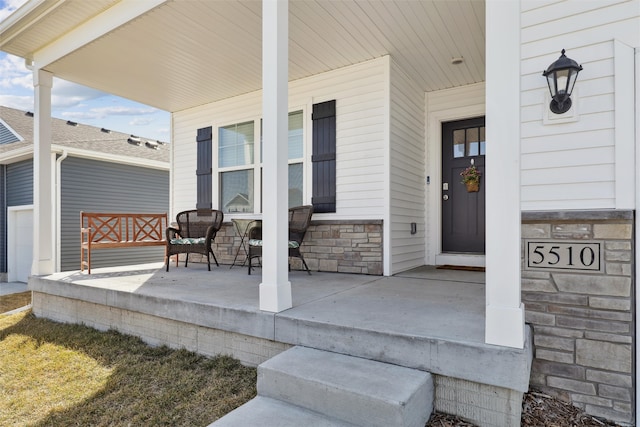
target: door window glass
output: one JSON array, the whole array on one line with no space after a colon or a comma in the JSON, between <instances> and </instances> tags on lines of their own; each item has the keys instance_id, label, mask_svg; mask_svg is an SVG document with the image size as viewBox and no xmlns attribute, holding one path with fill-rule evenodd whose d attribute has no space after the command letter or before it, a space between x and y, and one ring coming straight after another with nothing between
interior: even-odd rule
<instances>
[{"instance_id":1,"label":"door window glass","mask_svg":"<svg viewBox=\"0 0 640 427\"><path fill-rule=\"evenodd\" d=\"M455 158L464 157L465 155L466 142L465 133L465 129L459 129L453 131L453 157Z\"/></svg>"},{"instance_id":2,"label":"door window glass","mask_svg":"<svg viewBox=\"0 0 640 427\"><path fill-rule=\"evenodd\" d=\"M467 156L477 156L479 153L479 135L478 128L471 128L466 130L466 138L467 152Z\"/></svg>"},{"instance_id":3,"label":"door window glass","mask_svg":"<svg viewBox=\"0 0 640 427\"><path fill-rule=\"evenodd\" d=\"M467 156L471 156L486 155L485 126L477 127L463 129L457 129L453 131L453 158L461 158Z\"/></svg>"}]
</instances>

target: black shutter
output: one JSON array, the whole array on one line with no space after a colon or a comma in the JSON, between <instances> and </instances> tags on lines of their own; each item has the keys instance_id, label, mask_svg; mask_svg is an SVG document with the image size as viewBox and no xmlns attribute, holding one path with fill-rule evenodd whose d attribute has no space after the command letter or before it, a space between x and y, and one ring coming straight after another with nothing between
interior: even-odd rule
<instances>
[{"instance_id":1,"label":"black shutter","mask_svg":"<svg viewBox=\"0 0 640 427\"><path fill-rule=\"evenodd\" d=\"M312 121L313 123L313 146L312 155L313 187L312 202L314 209L314 213L321 213L336 212L336 100L326 102L313 105Z\"/></svg>"},{"instance_id":2,"label":"black shutter","mask_svg":"<svg viewBox=\"0 0 640 427\"><path fill-rule=\"evenodd\" d=\"M196 209L201 210L212 210L212 127L198 129L197 134L197 167L196 171L197 179L197 198Z\"/></svg>"}]
</instances>

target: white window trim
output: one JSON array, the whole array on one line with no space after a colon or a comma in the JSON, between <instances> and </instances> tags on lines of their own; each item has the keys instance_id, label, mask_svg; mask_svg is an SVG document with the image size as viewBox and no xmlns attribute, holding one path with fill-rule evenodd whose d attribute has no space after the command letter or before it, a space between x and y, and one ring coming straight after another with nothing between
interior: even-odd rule
<instances>
[{"instance_id":1,"label":"white window trim","mask_svg":"<svg viewBox=\"0 0 640 427\"><path fill-rule=\"evenodd\" d=\"M263 166L262 158L261 129L261 116L255 116L244 119L236 119L226 122L214 124L212 157L213 175L212 190L216 192L212 199L217 201L220 210L224 210L221 198L222 192L220 175L225 172L229 172L245 170L253 170L254 192L254 213L224 213L230 218L254 217L262 214L262 203L261 180L261 174ZM221 128L248 122L253 122L254 126L254 160L253 164L224 167L219 167L219 132ZM307 105L289 108L288 114L300 111L302 112L302 145L302 156L297 158L288 160L288 165L301 163L303 167L303 183L302 187L304 203L309 203L312 186L311 158L312 130L309 125L310 121L306 114L310 110Z\"/></svg>"}]
</instances>

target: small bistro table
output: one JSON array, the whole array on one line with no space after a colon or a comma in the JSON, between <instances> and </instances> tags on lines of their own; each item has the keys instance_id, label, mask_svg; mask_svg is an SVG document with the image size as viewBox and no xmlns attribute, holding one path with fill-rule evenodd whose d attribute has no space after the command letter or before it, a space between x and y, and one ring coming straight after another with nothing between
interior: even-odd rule
<instances>
[{"instance_id":1,"label":"small bistro table","mask_svg":"<svg viewBox=\"0 0 640 427\"><path fill-rule=\"evenodd\" d=\"M248 255L248 251L246 246L248 239L248 233L251 228L257 225L261 225L262 220L256 219L235 219L235 218L231 220L235 227L237 234L241 237L240 244L237 249L233 262L230 267L231 268L236 265L244 266L247 260ZM244 252L245 257L241 265L236 263L241 251L245 251Z\"/></svg>"}]
</instances>

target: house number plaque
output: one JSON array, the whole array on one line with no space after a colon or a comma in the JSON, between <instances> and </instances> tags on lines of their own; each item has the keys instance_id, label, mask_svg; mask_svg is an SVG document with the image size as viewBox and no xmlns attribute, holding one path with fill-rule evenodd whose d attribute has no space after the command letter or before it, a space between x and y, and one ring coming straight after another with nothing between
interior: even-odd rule
<instances>
[{"instance_id":1,"label":"house number plaque","mask_svg":"<svg viewBox=\"0 0 640 427\"><path fill-rule=\"evenodd\" d=\"M525 269L530 270L547 270L568 271L603 272L602 253L603 243L600 241L569 241L535 240L525 240Z\"/></svg>"}]
</instances>

